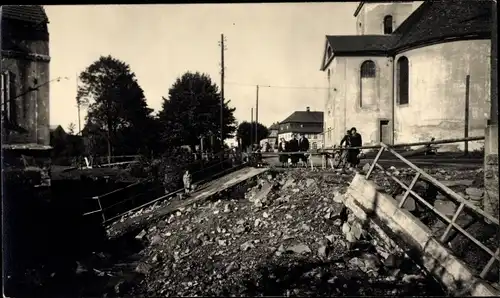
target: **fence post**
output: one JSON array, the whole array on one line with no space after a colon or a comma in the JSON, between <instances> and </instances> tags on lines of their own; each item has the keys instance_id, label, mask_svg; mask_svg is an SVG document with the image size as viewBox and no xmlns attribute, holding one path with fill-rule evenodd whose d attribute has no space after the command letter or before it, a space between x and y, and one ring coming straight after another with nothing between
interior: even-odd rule
<instances>
[{"instance_id":1,"label":"fence post","mask_svg":"<svg viewBox=\"0 0 500 298\"><path fill-rule=\"evenodd\" d=\"M470 75L466 75L465 90L465 106L464 133L464 137L467 138L469 137L469 111L470 81ZM468 141L465 141L464 146L464 154L468 156Z\"/></svg>"}]
</instances>

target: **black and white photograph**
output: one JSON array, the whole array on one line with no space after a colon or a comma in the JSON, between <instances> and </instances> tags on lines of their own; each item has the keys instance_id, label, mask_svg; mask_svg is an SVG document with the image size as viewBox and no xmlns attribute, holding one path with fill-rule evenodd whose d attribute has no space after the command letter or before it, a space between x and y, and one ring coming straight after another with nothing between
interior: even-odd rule
<instances>
[{"instance_id":1,"label":"black and white photograph","mask_svg":"<svg viewBox=\"0 0 500 298\"><path fill-rule=\"evenodd\" d=\"M500 296L500 252L498 131L497 0L402 0L392 1L268 2L168 2L13 5L0 5L2 285L3 297L202 297L463 296Z\"/></svg>"}]
</instances>

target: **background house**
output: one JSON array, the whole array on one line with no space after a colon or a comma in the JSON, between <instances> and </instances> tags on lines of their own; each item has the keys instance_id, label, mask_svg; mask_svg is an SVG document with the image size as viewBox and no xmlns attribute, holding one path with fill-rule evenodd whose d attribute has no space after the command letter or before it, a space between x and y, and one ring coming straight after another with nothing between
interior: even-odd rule
<instances>
[{"instance_id":1,"label":"background house","mask_svg":"<svg viewBox=\"0 0 500 298\"><path fill-rule=\"evenodd\" d=\"M262 146L262 147L267 143L271 145L271 148L276 149L277 149L278 143L278 142L279 122L275 122L277 123L273 123L269 128L268 127L269 133L268 137L261 140L260 142L260 146Z\"/></svg>"},{"instance_id":2,"label":"background house","mask_svg":"<svg viewBox=\"0 0 500 298\"><path fill-rule=\"evenodd\" d=\"M278 139L284 138L287 141L291 139L293 134L298 134L303 133L310 140L310 148L313 149L321 148L323 144L323 112L319 111L311 111L308 106L305 111L296 111L284 120L280 122L279 126Z\"/></svg>"},{"instance_id":3,"label":"background house","mask_svg":"<svg viewBox=\"0 0 500 298\"><path fill-rule=\"evenodd\" d=\"M383 142L390 143L404 143L430 140L433 136L437 139L463 138L466 124L469 128L469 136L483 136L486 121L489 117L490 79L490 33L491 1L450 0L446 1L379 1L361 2L354 14L358 35L348 36L327 36L321 69L326 72L329 88L325 106L325 141L327 148L339 142L346 130L354 126L362 135L365 144ZM469 123L464 123L466 91L469 99ZM449 149L462 149L464 143L450 145ZM471 149L481 146L480 142L468 144ZM468 89L466 82L468 75L470 84Z\"/></svg>"}]
</instances>

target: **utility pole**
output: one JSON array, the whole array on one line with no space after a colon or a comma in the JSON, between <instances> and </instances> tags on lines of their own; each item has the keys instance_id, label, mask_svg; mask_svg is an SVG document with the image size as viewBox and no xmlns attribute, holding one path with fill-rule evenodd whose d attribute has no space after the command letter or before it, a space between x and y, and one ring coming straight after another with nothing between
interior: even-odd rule
<instances>
[{"instance_id":1,"label":"utility pole","mask_svg":"<svg viewBox=\"0 0 500 298\"><path fill-rule=\"evenodd\" d=\"M251 124L250 129L250 144L252 149L253 137L253 127L254 123L253 118L253 106L251 109L251 119L250 126Z\"/></svg>"},{"instance_id":2,"label":"utility pole","mask_svg":"<svg viewBox=\"0 0 500 298\"><path fill-rule=\"evenodd\" d=\"M498 34L497 21L497 0L492 0L492 7L491 30L491 51L490 55L491 71L491 78L490 91L491 95L490 112L490 125L498 125L498 75L497 71L498 67L497 63L498 63L497 56L498 52L497 45L498 39L497 32Z\"/></svg>"},{"instance_id":3,"label":"utility pole","mask_svg":"<svg viewBox=\"0 0 500 298\"><path fill-rule=\"evenodd\" d=\"M221 34L220 47L221 45L221 89L220 110L220 143L221 141L220 148L221 152L222 152L224 148L223 131L223 119L224 97L224 79L225 75L224 54L225 49L224 44L224 34ZM223 158L222 154L221 156L221 160Z\"/></svg>"},{"instance_id":4,"label":"utility pole","mask_svg":"<svg viewBox=\"0 0 500 298\"><path fill-rule=\"evenodd\" d=\"M255 141L257 145L259 143L258 136L258 120L259 102L259 85L257 85L256 88L256 103L255 120Z\"/></svg>"},{"instance_id":5,"label":"utility pole","mask_svg":"<svg viewBox=\"0 0 500 298\"><path fill-rule=\"evenodd\" d=\"M78 134L81 135L81 116L80 112L81 104L80 99L78 96L78 85L79 81L78 72L76 75L76 99L77 103L78 119Z\"/></svg>"}]
</instances>

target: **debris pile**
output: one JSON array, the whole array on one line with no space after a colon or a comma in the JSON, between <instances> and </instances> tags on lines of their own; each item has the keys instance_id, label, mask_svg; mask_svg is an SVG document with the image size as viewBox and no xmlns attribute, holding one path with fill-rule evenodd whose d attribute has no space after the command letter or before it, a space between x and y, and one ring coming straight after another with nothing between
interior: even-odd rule
<instances>
[{"instance_id":1,"label":"debris pile","mask_svg":"<svg viewBox=\"0 0 500 298\"><path fill-rule=\"evenodd\" d=\"M414 291L431 294L442 294L441 289L417 273L416 269L408 266L403 270L385 266L400 257L376 248L377 244L342 204L342 196L352 178L353 173L318 173L298 170L289 173L262 177L245 193L237 192L225 198L191 205L181 209L140 232L136 237L147 246L139 254L140 259L134 270L144 278L127 287L114 286L115 295L125 292L134 295L159 296L188 296L215 295L219 296L290 295L403 295Z\"/></svg>"}]
</instances>

